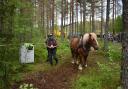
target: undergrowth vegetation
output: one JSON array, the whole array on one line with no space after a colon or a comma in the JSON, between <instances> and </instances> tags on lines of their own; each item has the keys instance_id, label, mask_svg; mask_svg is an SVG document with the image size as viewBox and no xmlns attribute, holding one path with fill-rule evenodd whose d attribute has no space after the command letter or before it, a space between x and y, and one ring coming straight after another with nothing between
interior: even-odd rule
<instances>
[{"instance_id":1,"label":"undergrowth vegetation","mask_svg":"<svg viewBox=\"0 0 128 89\"><path fill-rule=\"evenodd\" d=\"M73 81L73 89L117 89L118 86L120 86L120 68L121 50L121 45L118 43L114 43L114 44L110 42L109 45L109 50L107 53L102 50L103 44L104 43L100 42L100 50L96 52L96 55L94 55L97 59L96 62L97 66L89 67L82 72L82 74L80 73L76 79L77 80ZM41 71L45 71L55 68L53 67L57 67L67 61L71 61L71 54L68 40L66 40L66 39L62 41L61 38L58 37L57 39L58 43L57 56L59 60L59 64L60 65L51 67L48 63L45 62L47 58L47 51L45 46L45 42L44 37L42 41L42 39L37 39L40 37L36 37L37 36L36 34L33 38L34 47L35 57L35 62L31 64L21 64L19 61L19 50L20 46L17 46L5 48L0 47L3 51L1 53L5 51L4 57L3 61L7 60L8 65L2 65L4 66L8 67L7 68L6 72L8 73L7 78L9 80L6 80L8 86L10 86L10 83L18 82L22 79L25 74L26 73L37 72ZM2 84L3 85L5 81L2 81L0 84ZM2 76L2 72L0 72L0 76ZM91 58L89 58L90 61ZM93 58L91 59L93 60L94 60ZM40 36L39 34L38 36ZM7 50L8 48L8 52ZM93 53L92 55L93 57ZM3 71L5 71L4 69Z\"/></svg>"},{"instance_id":2,"label":"undergrowth vegetation","mask_svg":"<svg viewBox=\"0 0 128 89\"><path fill-rule=\"evenodd\" d=\"M114 43L114 44L110 42L109 45L109 50L106 54L103 50L99 50L96 56L98 59L98 57L101 58L100 56L103 56L102 59L97 60L97 67L93 68L95 67L89 67L90 72L88 73L86 73L86 68L83 74L80 74L76 80L73 85L73 89L117 89L120 85L120 67L121 51L121 45L118 43ZM100 46L102 47L102 42ZM100 54L102 55L99 55Z\"/></svg>"},{"instance_id":3,"label":"undergrowth vegetation","mask_svg":"<svg viewBox=\"0 0 128 89\"><path fill-rule=\"evenodd\" d=\"M0 81L0 86L1 84L0 89L1 87L3 88L8 88L12 85L9 84L13 84L15 82L20 82L18 81L22 80L23 76L27 73L35 72L44 71L50 70L52 68L57 66L55 66L51 67L50 64L46 63L47 57L47 50L45 44L45 37L41 36L41 34L34 33L36 34L33 34L32 42L30 42L34 44L34 63L21 64L19 59L20 57L19 53L20 51L20 45L22 44L11 43L15 45L9 45L4 47L0 47L0 51L1 55L0 56L2 61L3 59L2 64L0 61L1 66L0 64L0 76L4 76L6 75L7 79L8 80L3 79L5 80ZM69 42L67 40L63 40L62 42L61 38L58 37L57 40L58 43L57 56L59 60L59 65L60 65L65 61L67 61L63 58L68 56L66 55L69 55L70 51L69 46ZM3 62L7 64L5 66L3 63ZM39 37L43 37L39 39L38 39ZM6 66L6 70L5 69ZM5 73L6 71L6 74Z\"/></svg>"}]
</instances>

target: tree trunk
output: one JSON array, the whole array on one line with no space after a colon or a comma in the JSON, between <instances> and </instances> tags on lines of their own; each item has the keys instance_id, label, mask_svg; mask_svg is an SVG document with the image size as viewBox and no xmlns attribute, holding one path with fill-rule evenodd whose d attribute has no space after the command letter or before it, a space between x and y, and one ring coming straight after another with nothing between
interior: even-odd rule
<instances>
[{"instance_id":1,"label":"tree trunk","mask_svg":"<svg viewBox=\"0 0 128 89\"><path fill-rule=\"evenodd\" d=\"M65 31L63 31L64 33L64 37L65 37L65 33L66 23L66 0L64 0L64 11L63 9L64 17L64 26L63 24L64 28L63 30Z\"/></svg>"},{"instance_id":2,"label":"tree trunk","mask_svg":"<svg viewBox=\"0 0 128 89\"><path fill-rule=\"evenodd\" d=\"M52 9L51 7L52 11L52 33L54 33L54 0L52 0Z\"/></svg>"},{"instance_id":3,"label":"tree trunk","mask_svg":"<svg viewBox=\"0 0 128 89\"><path fill-rule=\"evenodd\" d=\"M91 14L89 18L90 20L90 32L92 32L92 16Z\"/></svg>"},{"instance_id":4,"label":"tree trunk","mask_svg":"<svg viewBox=\"0 0 128 89\"><path fill-rule=\"evenodd\" d=\"M69 19L68 21L69 18L68 17L69 12L68 9L69 8L68 5L68 0L66 0L66 16L67 14L66 23L68 24ZM66 27L66 37L68 34L67 35L68 32L68 26L67 24Z\"/></svg>"},{"instance_id":5,"label":"tree trunk","mask_svg":"<svg viewBox=\"0 0 128 89\"><path fill-rule=\"evenodd\" d=\"M96 32L95 25L95 18L94 20L95 12L95 2L96 1L92 0L91 4L92 14L92 32Z\"/></svg>"},{"instance_id":6,"label":"tree trunk","mask_svg":"<svg viewBox=\"0 0 128 89\"><path fill-rule=\"evenodd\" d=\"M64 39L64 33L63 28L64 22L63 24L64 21L64 17L63 19L64 15L64 11L63 13L64 9L64 1L62 0L61 3L61 37L63 41Z\"/></svg>"},{"instance_id":7,"label":"tree trunk","mask_svg":"<svg viewBox=\"0 0 128 89\"><path fill-rule=\"evenodd\" d=\"M77 25L76 23L77 27L76 25L77 33L78 35L78 12L79 14L78 9L78 4L77 0L76 1L76 21Z\"/></svg>"},{"instance_id":8,"label":"tree trunk","mask_svg":"<svg viewBox=\"0 0 128 89\"><path fill-rule=\"evenodd\" d=\"M115 18L116 20L117 12L117 0L115 0Z\"/></svg>"},{"instance_id":9,"label":"tree trunk","mask_svg":"<svg viewBox=\"0 0 128 89\"><path fill-rule=\"evenodd\" d=\"M114 28L115 20L115 0L113 0L113 15L112 24L113 34L115 34L115 26Z\"/></svg>"},{"instance_id":10,"label":"tree trunk","mask_svg":"<svg viewBox=\"0 0 128 89\"><path fill-rule=\"evenodd\" d=\"M83 33L83 29L82 18L82 9L80 9L80 18L81 20L80 25L80 29L81 35ZM82 8L82 3L80 1L80 8Z\"/></svg>"},{"instance_id":11,"label":"tree trunk","mask_svg":"<svg viewBox=\"0 0 128 89\"><path fill-rule=\"evenodd\" d=\"M50 11L49 4L49 0L46 2L47 4L46 12L47 10L46 14L47 20L47 28L46 26L47 30L46 28L47 32L47 36L50 31L50 25L49 27L50 23L49 18L51 17L49 15Z\"/></svg>"},{"instance_id":12,"label":"tree trunk","mask_svg":"<svg viewBox=\"0 0 128 89\"><path fill-rule=\"evenodd\" d=\"M83 32L85 33L86 28L85 30L86 25L85 27L86 23L86 0L83 0Z\"/></svg>"},{"instance_id":13,"label":"tree trunk","mask_svg":"<svg viewBox=\"0 0 128 89\"><path fill-rule=\"evenodd\" d=\"M103 30L104 20L103 16L104 10L103 4L103 0L101 0L101 34L100 35L102 40L103 36Z\"/></svg>"},{"instance_id":14,"label":"tree trunk","mask_svg":"<svg viewBox=\"0 0 128 89\"><path fill-rule=\"evenodd\" d=\"M72 11L72 30L74 34L74 0L71 1L72 5L71 4Z\"/></svg>"},{"instance_id":15,"label":"tree trunk","mask_svg":"<svg viewBox=\"0 0 128 89\"><path fill-rule=\"evenodd\" d=\"M123 4L123 28L124 26L123 30L124 34L121 36L123 36L122 39L122 57L121 72L121 80L123 89L128 89L128 0L122 0Z\"/></svg>"},{"instance_id":16,"label":"tree trunk","mask_svg":"<svg viewBox=\"0 0 128 89\"><path fill-rule=\"evenodd\" d=\"M107 40L108 35L109 25L109 20L110 8L110 0L107 0L107 4L106 13L106 20L105 31L105 35L104 44L104 48L107 52L108 50L108 38Z\"/></svg>"},{"instance_id":17,"label":"tree trunk","mask_svg":"<svg viewBox=\"0 0 128 89\"><path fill-rule=\"evenodd\" d=\"M71 15L72 17L72 5L70 1L70 26L69 24L70 28L70 31L69 35L72 35L73 32L71 26L72 20Z\"/></svg>"}]
</instances>

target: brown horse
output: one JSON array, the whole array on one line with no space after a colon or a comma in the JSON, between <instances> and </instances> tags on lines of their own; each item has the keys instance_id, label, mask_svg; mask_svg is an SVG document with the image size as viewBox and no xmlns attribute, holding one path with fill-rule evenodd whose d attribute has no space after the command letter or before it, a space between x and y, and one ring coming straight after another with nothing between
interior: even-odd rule
<instances>
[{"instance_id":1,"label":"brown horse","mask_svg":"<svg viewBox=\"0 0 128 89\"><path fill-rule=\"evenodd\" d=\"M98 50L99 46L98 48L98 43L96 34L94 33L88 33L84 34L84 36L80 38L76 37L71 38L70 45L72 55L73 59L72 63L74 63L78 64L79 61L79 65L78 69L82 70L82 67L87 67L87 65L86 61L91 47L92 47L96 50ZM78 60L78 56L79 58L81 60Z\"/></svg>"}]
</instances>

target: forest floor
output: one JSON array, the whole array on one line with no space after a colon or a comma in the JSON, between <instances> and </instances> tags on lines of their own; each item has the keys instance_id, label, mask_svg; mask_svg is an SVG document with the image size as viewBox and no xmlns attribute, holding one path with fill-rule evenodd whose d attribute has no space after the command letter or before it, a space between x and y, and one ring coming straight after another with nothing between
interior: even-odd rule
<instances>
[{"instance_id":1,"label":"forest floor","mask_svg":"<svg viewBox=\"0 0 128 89\"><path fill-rule=\"evenodd\" d=\"M27 84L33 84L34 86L35 87L39 89L72 89L72 82L75 81L75 80L79 74L85 74L85 75L89 73L90 70L95 68L96 69L98 68L97 64L98 60L100 62L105 62L104 57L105 56L101 55L95 51L94 52L90 52L90 54L88 58L88 67L83 70L84 71L79 71L77 67L77 65L75 65L71 64L71 57L70 55L64 58L65 62L61 63L55 67L53 65L53 69L52 66L49 70L45 71L38 71L31 73L27 73L21 81L16 83L17 84L14 84L12 89L19 89L19 86L24 83Z\"/></svg>"}]
</instances>

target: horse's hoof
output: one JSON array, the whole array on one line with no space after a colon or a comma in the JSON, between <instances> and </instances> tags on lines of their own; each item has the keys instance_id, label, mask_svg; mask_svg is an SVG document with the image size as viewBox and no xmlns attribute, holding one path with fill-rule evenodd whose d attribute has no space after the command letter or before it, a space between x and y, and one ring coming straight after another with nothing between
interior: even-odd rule
<instances>
[{"instance_id":1,"label":"horse's hoof","mask_svg":"<svg viewBox=\"0 0 128 89\"><path fill-rule=\"evenodd\" d=\"M87 67L87 64L84 66Z\"/></svg>"},{"instance_id":2,"label":"horse's hoof","mask_svg":"<svg viewBox=\"0 0 128 89\"><path fill-rule=\"evenodd\" d=\"M73 61L70 63L75 64L75 62Z\"/></svg>"},{"instance_id":3,"label":"horse's hoof","mask_svg":"<svg viewBox=\"0 0 128 89\"><path fill-rule=\"evenodd\" d=\"M79 63L79 61L76 61L77 66Z\"/></svg>"},{"instance_id":4,"label":"horse's hoof","mask_svg":"<svg viewBox=\"0 0 128 89\"><path fill-rule=\"evenodd\" d=\"M83 69L81 65L79 65L78 69L81 70Z\"/></svg>"}]
</instances>

